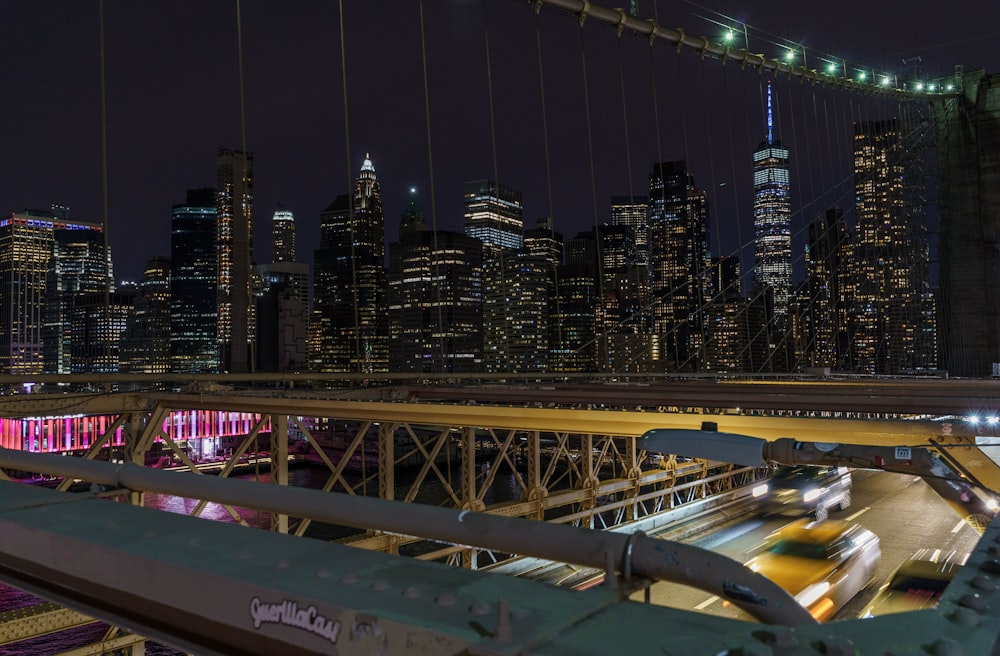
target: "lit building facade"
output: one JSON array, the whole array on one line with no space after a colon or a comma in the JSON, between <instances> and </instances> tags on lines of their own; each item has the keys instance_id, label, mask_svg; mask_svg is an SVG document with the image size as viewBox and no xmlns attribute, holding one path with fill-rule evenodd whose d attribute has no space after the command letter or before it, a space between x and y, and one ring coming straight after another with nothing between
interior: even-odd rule
<instances>
[{"instance_id":1,"label":"lit building facade","mask_svg":"<svg viewBox=\"0 0 1000 656\"><path fill-rule=\"evenodd\" d=\"M803 313L807 319L801 328L805 333L800 341L805 344L802 355L809 366L838 368L843 366L843 359L849 352L846 298L847 290L843 288L844 279L842 272L848 268L849 260L850 233L841 211L837 209L831 209L809 225L805 254L806 265L805 302Z\"/></svg>"},{"instance_id":2,"label":"lit building facade","mask_svg":"<svg viewBox=\"0 0 1000 656\"><path fill-rule=\"evenodd\" d=\"M114 291L113 278L110 271L110 259L106 253L103 230L96 224L87 229L71 228L55 228L49 269L46 278L46 286L43 315L44 372L63 374L72 373L70 324L68 318L70 310L81 295L95 292ZM58 211L56 215L68 220L68 211Z\"/></svg>"},{"instance_id":3,"label":"lit building facade","mask_svg":"<svg viewBox=\"0 0 1000 656\"><path fill-rule=\"evenodd\" d=\"M67 312L67 322L69 326L71 373L89 373L112 374L120 372L119 363L120 349L128 318L132 314L135 297L133 290L110 293L85 293L77 296Z\"/></svg>"},{"instance_id":4,"label":"lit building facade","mask_svg":"<svg viewBox=\"0 0 1000 656\"><path fill-rule=\"evenodd\" d=\"M257 372L281 372L308 370L307 331L308 326L309 268L307 264L286 261L254 266L256 316L255 365Z\"/></svg>"},{"instance_id":5,"label":"lit building facade","mask_svg":"<svg viewBox=\"0 0 1000 656\"><path fill-rule=\"evenodd\" d=\"M119 355L119 371L131 373L166 373L171 370L170 351L170 332L171 290L170 286L171 260L167 257L158 256L149 259L145 266L143 276L136 290L132 312L128 319Z\"/></svg>"},{"instance_id":6,"label":"lit building facade","mask_svg":"<svg viewBox=\"0 0 1000 656\"><path fill-rule=\"evenodd\" d=\"M272 215L272 261L275 263L296 261L295 230L294 214L282 205Z\"/></svg>"},{"instance_id":7,"label":"lit building facade","mask_svg":"<svg viewBox=\"0 0 1000 656\"><path fill-rule=\"evenodd\" d=\"M170 303L170 369L177 373L218 373L220 360L217 322L218 282L216 248L217 207L214 189L209 188L188 190L185 203L174 205L172 209L170 275L171 298Z\"/></svg>"},{"instance_id":8,"label":"lit building facade","mask_svg":"<svg viewBox=\"0 0 1000 656\"><path fill-rule=\"evenodd\" d=\"M856 124L854 139L856 206L856 241L854 258L851 269L855 279L852 340L855 370L871 374L897 374L936 368L935 343L926 341L926 333L937 329L926 322L933 315L926 305L934 306L927 278L927 253L922 234L916 232L915 210L907 200L910 194L905 185L919 183L911 179L913 163L910 159L903 130L897 118Z\"/></svg>"},{"instance_id":9,"label":"lit building facade","mask_svg":"<svg viewBox=\"0 0 1000 656\"><path fill-rule=\"evenodd\" d=\"M422 373L472 373L482 371L482 242L457 231L428 231L416 202L412 201L402 216L398 241L389 245L388 299L390 371Z\"/></svg>"},{"instance_id":10,"label":"lit building facade","mask_svg":"<svg viewBox=\"0 0 1000 656\"><path fill-rule=\"evenodd\" d=\"M521 302L512 297L509 287L512 281L505 277L518 269L507 265L506 260L522 249L524 244L523 211L521 192L491 179L466 182L464 198L465 207L464 216L465 235L482 241L483 247L483 359L485 372L511 372L515 366L508 348L513 340L524 340L525 336L513 334L514 319L508 312Z\"/></svg>"},{"instance_id":11,"label":"lit building facade","mask_svg":"<svg viewBox=\"0 0 1000 656\"><path fill-rule=\"evenodd\" d=\"M792 256L790 184L789 171L789 152L774 137L771 88L768 84L767 101L767 137L753 153L753 185L754 245L755 261L753 283L755 296L770 288L775 322L774 332L780 334L787 314L792 285Z\"/></svg>"},{"instance_id":12,"label":"lit building facade","mask_svg":"<svg viewBox=\"0 0 1000 656\"><path fill-rule=\"evenodd\" d=\"M314 324L310 325L309 349L311 365L317 371L339 373L378 373L388 371L387 281L384 260L385 249L384 238L385 232L380 187L372 160L366 155L351 197L339 196L320 216L320 248L314 252Z\"/></svg>"},{"instance_id":13,"label":"lit building facade","mask_svg":"<svg viewBox=\"0 0 1000 656\"><path fill-rule=\"evenodd\" d=\"M649 259L649 247L648 222L649 200L647 196L634 195L636 196L612 196L611 201L611 224L618 226L627 226L632 229L634 236L635 264L642 266L648 265Z\"/></svg>"},{"instance_id":14,"label":"lit building facade","mask_svg":"<svg viewBox=\"0 0 1000 656\"><path fill-rule=\"evenodd\" d=\"M217 162L217 215L216 248L218 275L218 320L217 324L221 370L233 373L244 373L250 371L254 321L252 297L253 217L254 179L253 154L219 148Z\"/></svg>"},{"instance_id":15,"label":"lit building facade","mask_svg":"<svg viewBox=\"0 0 1000 656\"><path fill-rule=\"evenodd\" d=\"M35 210L16 212L0 220L0 282L4 291L0 305L0 371L11 374L39 374L43 372L45 360L44 343L44 322L46 286L57 231L79 231L101 233L102 227L97 224L69 221L65 211L60 208L55 212Z\"/></svg>"},{"instance_id":16,"label":"lit building facade","mask_svg":"<svg viewBox=\"0 0 1000 656\"><path fill-rule=\"evenodd\" d=\"M651 322L651 365L660 371L695 371L699 369L703 343L705 283L708 251L707 222L708 205L705 191L698 189L684 160L656 163L650 176L650 262L649 266Z\"/></svg>"}]
</instances>

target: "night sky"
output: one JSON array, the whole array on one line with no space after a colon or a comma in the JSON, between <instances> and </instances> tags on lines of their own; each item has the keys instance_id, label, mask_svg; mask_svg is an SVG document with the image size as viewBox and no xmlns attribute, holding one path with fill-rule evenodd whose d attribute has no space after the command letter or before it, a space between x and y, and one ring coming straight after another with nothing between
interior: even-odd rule
<instances>
[{"instance_id":1,"label":"night sky","mask_svg":"<svg viewBox=\"0 0 1000 656\"><path fill-rule=\"evenodd\" d=\"M243 1L241 6L247 149L255 153L256 262L270 261L270 217L280 202L294 212L298 226L298 260L311 263L320 212L350 185L368 152L383 189L387 240L394 241L411 186L431 226L461 231L463 181L490 177L524 191L526 228L548 214L565 238L607 220L610 195L645 194L653 161L688 158L697 183L709 192L712 251L730 253L751 239L750 154L764 136L763 90L770 77L658 44L651 50L644 38L616 38L613 28L593 20L581 27L560 10L544 6L538 19L524 0L423 0L428 88L425 102L419 8L417 0L344 0L347 112L345 121L339 4L331 0ZM117 279L137 279L148 256L169 254L170 206L183 201L187 188L214 186L217 147L241 148L236 3L219 0L104 0L110 235ZM98 3L92 0L1 1L0 124L0 213L65 204L77 220L100 222L103 218ZM638 0L639 16L716 39L725 23L739 27L738 45L779 57L779 43L793 43L811 69L831 54L868 69L929 78L951 74L956 64L1000 73L1000 4L985 0L963 3L959 14L937 0L907 3L905 16L890 2L660 2ZM793 202L798 230L827 206L850 204L851 192L844 182L851 119L893 114L896 101L870 99L781 78L775 80L776 134L793 153ZM538 62L544 71L544 113Z\"/></svg>"}]
</instances>

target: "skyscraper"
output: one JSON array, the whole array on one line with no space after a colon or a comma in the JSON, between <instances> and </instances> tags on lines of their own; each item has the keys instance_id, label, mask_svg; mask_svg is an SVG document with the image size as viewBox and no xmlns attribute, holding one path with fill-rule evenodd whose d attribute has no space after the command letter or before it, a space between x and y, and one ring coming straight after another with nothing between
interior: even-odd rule
<instances>
[{"instance_id":1,"label":"skyscraper","mask_svg":"<svg viewBox=\"0 0 1000 656\"><path fill-rule=\"evenodd\" d=\"M46 292L46 279L50 266L56 231L87 231L101 234L102 225L70 221L64 210L57 211L23 210L0 220L0 284L3 290L3 301L0 305L0 371L11 374L42 374L44 366L43 320Z\"/></svg>"},{"instance_id":2,"label":"skyscraper","mask_svg":"<svg viewBox=\"0 0 1000 656\"><path fill-rule=\"evenodd\" d=\"M754 295L759 295L765 290L771 290L776 329L782 330L784 318L787 314L792 284L791 248L791 217L789 167L789 153L774 136L771 87L769 83L767 97L767 137L753 153L754 233L755 266L754 271Z\"/></svg>"},{"instance_id":3,"label":"skyscraper","mask_svg":"<svg viewBox=\"0 0 1000 656\"><path fill-rule=\"evenodd\" d=\"M391 372L468 373L482 371L482 242L465 234L451 231L428 231L415 200L411 201L402 217L399 240L389 245L389 299L388 306L390 330L389 354Z\"/></svg>"},{"instance_id":4,"label":"skyscraper","mask_svg":"<svg viewBox=\"0 0 1000 656\"><path fill-rule=\"evenodd\" d=\"M650 278L652 323L651 359L657 368L664 371L696 371L699 367L703 343L705 283L708 251L707 222L707 196L704 190L698 190L684 160L656 163L650 176Z\"/></svg>"},{"instance_id":5,"label":"skyscraper","mask_svg":"<svg viewBox=\"0 0 1000 656\"><path fill-rule=\"evenodd\" d=\"M119 356L119 370L123 372L140 373L166 373L171 370L170 351L170 320L171 298L170 283L171 263L170 258L159 256L148 259L142 278L135 295L132 312L128 319Z\"/></svg>"},{"instance_id":6,"label":"skyscraper","mask_svg":"<svg viewBox=\"0 0 1000 656\"><path fill-rule=\"evenodd\" d=\"M262 372L305 371L308 367L307 340L309 287L309 268L307 264L287 261L254 266L256 318L256 370Z\"/></svg>"},{"instance_id":7,"label":"skyscraper","mask_svg":"<svg viewBox=\"0 0 1000 656\"><path fill-rule=\"evenodd\" d=\"M219 349L217 321L218 285L216 245L217 210L215 189L207 188L188 190L185 203L174 205L172 211L170 274L171 298L170 323L170 351L171 371L179 373L217 373L219 369Z\"/></svg>"},{"instance_id":8,"label":"skyscraper","mask_svg":"<svg viewBox=\"0 0 1000 656\"><path fill-rule=\"evenodd\" d=\"M513 281L507 277L515 272L517 265L508 266L506 261L523 247L523 213L521 192L493 180L478 180L465 183L465 235L479 239L483 244L483 357L485 371L500 372L512 371L514 366L509 348L515 339L524 340L524 335L515 336L512 312L522 299L513 297L509 288Z\"/></svg>"},{"instance_id":9,"label":"skyscraper","mask_svg":"<svg viewBox=\"0 0 1000 656\"><path fill-rule=\"evenodd\" d=\"M850 239L846 222L839 209L831 209L810 224L805 254L806 264L806 277L807 315L809 319L804 327L807 333L804 340L807 345L806 354L808 365L824 367L838 367L842 357L848 349L846 311L844 296L847 290L842 289L843 272L848 268L847 254Z\"/></svg>"},{"instance_id":10,"label":"skyscraper","mask_svg":"<svg viewBox=\"0 0 1000 656\"><path fill-rule=\"evenodd\" d=\"M648 265L649 260L648 231L648 216L649 200L648 196L612 196L611 201L611 225L622 225L631 227L634 235L635 261L629 264L636 264L642 266Z\"/></svg>"},{"instance_id":11,"label":"skyscraper","mask_svg":"<svg viewBox=\"0 0 1000 656\"><path fill-rule=\"evenodd\" d=\"M313 367L325 372L360 373L377 373L388 371L388 328L386 308L387 281L384 263L384 220L380 188L372 161L367 154L357 178L352 197L340 196L321 214L320 248L315 251L314 316L315 325L310 327L310 358Z\"/></svg>"},{"instance_id":12,"label":"skyscraper","mask_svg":"<svg viewBox=\"0 0 1000 656\"><path fill-rule=\"evenodd\" d=\"M106 255L103 232L100 228L83 230L56 228L54 232L52 255L47 276L43 315L44 369L46 373L69 373L73 372L69 314L75 302L82 294L110 292L114 291L112 278L109 274L109 259Z\"/></svg>"},{"instance_id":13,"label":"skyscraper","mask_svg":"<svg viewBox=\"0 0 1000 656\"><path fill-rule=\"evenodd\" d=\"M272 259L273 263L288 262L295 262L295 225L293 212L280 205L272 216L272 246L273 250Z\"/></svg>"},{"instance_id":14,"label":"skyscraper","mask_svg":"<svg viewBox=\"0 0 1000 656\"><path fill-rule=\"evenodd\" d=\"M218 334L222 370L234 373L250 371L253 319L252 287L253 227L253 154L219 148L217 163L217 217L216 246L218 274Z\"/></svg>"},{"instance_id":15,"label":"skyscraper","mask_svg":"<svg viewBox=\"0 0 1000 656\"><path fill-rule=\"evenodd\" d=\"M926 253L922 234L918 233L913 208L908 205L906 184L911 183L912 163L904 140L905 136L897 118L856 124L854 140L856 204L856 248L852 270L855 280L853 345L855 368L865 373L878 374L896 374L934 367L934 355L923 352L919 345L927 343L923 336L929 316L924 302L933 303L933 297L926 295L929 287L926 277Z\"/></svg>"}]
</instances>

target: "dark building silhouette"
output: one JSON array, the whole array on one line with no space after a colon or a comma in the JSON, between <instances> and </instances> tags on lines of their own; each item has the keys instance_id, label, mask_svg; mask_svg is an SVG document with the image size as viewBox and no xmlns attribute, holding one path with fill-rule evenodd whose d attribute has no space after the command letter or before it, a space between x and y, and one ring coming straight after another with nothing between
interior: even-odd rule
<instances>
[{"instance_id":1,"label":"dark building silhouette","mask_svg":"<svg viewBox=\"0 0 1000 656\"><path fill-rule=\"evenodd\" d=\"M184 203L173 206L171 229L171 273L170 350L171 370L180 373L215 373L219 371L219 343L217 337L218 284L216 246L217 207L215 190L211 188L189 190Z\"/></svg>"}]
</instances>

